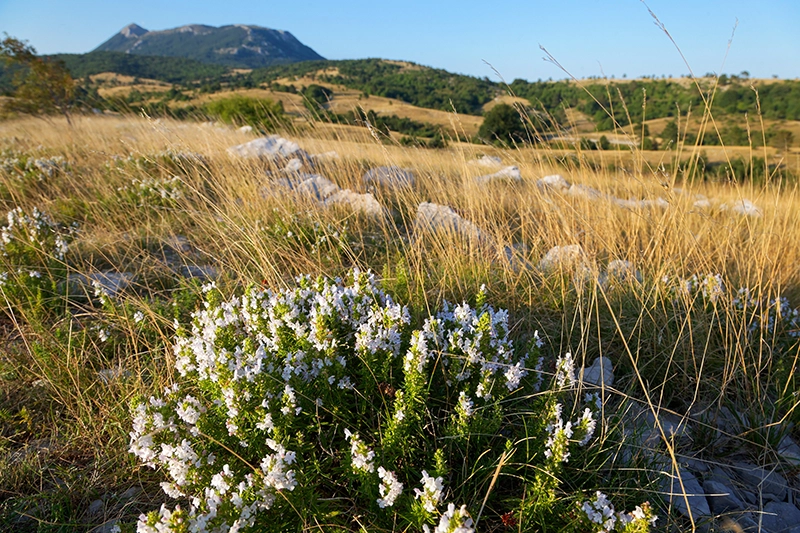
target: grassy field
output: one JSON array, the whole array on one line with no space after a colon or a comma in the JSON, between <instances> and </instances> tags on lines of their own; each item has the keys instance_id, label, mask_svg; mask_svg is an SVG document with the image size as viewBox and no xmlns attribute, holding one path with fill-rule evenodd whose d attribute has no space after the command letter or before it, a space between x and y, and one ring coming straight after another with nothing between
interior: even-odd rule
<instances>
[{"instance_id":1,"label":"grassy field","mask_svg":"<svg viewBox=\"0 0 800 533\"><path fill-rule=\"evenodd\" d=\"M311 155L335 151L338 156L317 160L313 169L343 189L372 194L387 214L378 219L341 205L325 207L307 197L286 193L276 183L284 162L237 158L225 150L255 138L236 129L127 116L76 116L72 128L61 120L18 119L0 123L0 199L3 211L40 209L62 229L74 225L67 254L54 260L40 245L4 256L4 309L0 319L0 529L11 531L109 531L117 523L131 530L139 515L170 501L159 488L165 469L150 470L128 452L132 401L158 394L183 378L175 371L175 321L185 329L211 278L226 299L252 284L277 290L291 288L297 275L345 276L353 267L374 272L382 289L408 308L415 325L449 302L474 301L483 284L490 305L509 310L510 336L523 346L537 330L542 337L547 377L558 372L552 361L570 351L578 369L605 355L614 366L615 385L602 388L604 423L591 453L578 454L560 475L555 509L572 509L600 488L619 499L621 509L648 500L660 517L654 529L678 531L694 529L693 521L667 509L659 476L688 457L711 463L744 460L771 465L783 436L798 438L797 325L791 310L800 303L800 213L797 183L684 182L658 167L691 156L693 150L650 152L631 150L584 153L587 158L562 159L569 151L523 147L512 151L454 141L442 150L415 149L373 139L365 129L319 124L282 132ZM500 460L489 468L465 503L484 531L514 531L527 501ZM674 439L657 423L656 456L637 440L629 414L639 410L692 421L688 435ZM414 220L423 201L448 206L481 232L435 231ZM328 516L330 527L303 514L302 530L373 530L372 513L347 506ZM372 188L361 180L366 171L379 165L414 169L414 185ZM482 155L494 155L521 170L521 179L480 183L474 178L496 171L473 163ZM571 194L537 186L537 179L556 173L601 195ZM582 251L554 267L539 264L552 247L578 245ZM96 296L86 278L118 281L111 297ZM713 421L734 412L739 430L721 433ZM392 103L385 111L434 123L428 109L424 118ZM438 123L451 123L469 133L478 126L444 114ZM754 217L735 212L745 199L758 207ZM613 199L662 202L640 207L618 205ZM626 260L624 276L607 272L609 263ZM564 518L569 530L582 530L575 518ZM594 158L615 163L615 167L591 165ZM729 150L750 158L751 149Z\"/></svg>"}]
</instances>

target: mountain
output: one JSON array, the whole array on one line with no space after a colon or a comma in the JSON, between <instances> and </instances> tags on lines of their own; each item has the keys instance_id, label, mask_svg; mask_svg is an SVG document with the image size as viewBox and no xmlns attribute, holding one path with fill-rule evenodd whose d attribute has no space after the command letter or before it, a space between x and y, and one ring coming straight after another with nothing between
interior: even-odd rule
<instances>
[{"instance_id":1,"label":"mountain","mask_svg":"<svg viewBox=\"0 0 800 533\"><path fill-rule=\"evenodd\" d=\"M93 51L123 52L138 55L184 57L206 63L242 68L255 68L313 60L325 59L312 49L300 42L290 32L249 25L230 25L219 27L195 24L161 31L149 31L136 24L130 24Z\"/></svg>"}]
</instances>

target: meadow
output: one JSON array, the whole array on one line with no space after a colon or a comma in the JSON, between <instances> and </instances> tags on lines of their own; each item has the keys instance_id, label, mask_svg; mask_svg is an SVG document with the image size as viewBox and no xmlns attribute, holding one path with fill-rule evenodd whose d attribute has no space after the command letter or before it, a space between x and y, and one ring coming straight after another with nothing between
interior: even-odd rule
<instances>
[{"instance_id":1,"label":"meadow","mask_svg":"<svg viewBox=\"0 0 800 533\"><path fill-rule=\"evenodd\" d=\"M800 288L798 185L765 171L765 180L689 180L669 171L700 151L699 146L661 152L657 161L636 149L586 153L523 145L506 149L450 140L443 150L403 146L375 131L333 124L300 122L279 132L304 150L286 157L240 157L227 150L257 137L230 126L134 116L85 115L72 120L21 118L0 122L0 211L9 213L3 232L0 386L0 529L14 531L177 531L249 528L255 531L595 531L782 530L798 496L798 348ZM378 215L299 186L312 173L356 194L371 194L381 209ZM408 169L412 179L367 183L364 174L377 167ZM420 216L421 203L450 207L445 219ZM722 503L711 481L732 489L741 505ZM521 176L478 179L513 164ZM571 188L540 179L559 173ZM501 165L487 166L485 156L500 157Z\"/></svg>"}]
</instances>

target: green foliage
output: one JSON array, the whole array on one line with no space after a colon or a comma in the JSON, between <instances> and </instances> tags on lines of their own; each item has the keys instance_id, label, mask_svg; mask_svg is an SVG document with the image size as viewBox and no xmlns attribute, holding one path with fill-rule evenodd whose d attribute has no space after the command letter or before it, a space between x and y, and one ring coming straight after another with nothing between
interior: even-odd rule
<instances>
[{"instance_id":1,"label":"green foliage","mask_svg":"<svg viewBox=\"0 0 800 533\"><path fill-rule=\"evenodd\" d=\"M34 48L24 42L12 37L7 36L0 44L0 59L21 67L14 76L14 98L5 105L9 110L35 115L42 115L60 112L70 122L70 111L74 103L75 89L73 80L65 66L59 61L37 56Z\"/></svg>"},{"instance_id":2,"label":"green foliage","mask_svg":"<svg viewBox=\"0 0 800 533\"><path fill-rule=\"evenodd\" d=\"M268 83L284 77L302 76L321 70L332 68L339 70L337 74L320 74L317 80L362 91L366 95L374 95L398 99L417 106L448 111L455 110L462 113L477 115L482 114L482 106L493 98L500 88L488 80L450 73L444 70L420 66L409 62L408 67L378 59L330 61L311 61L263 69L256 69L250 74L256 83Z\"/></svg>"},{"instance_id":3,"label":"green foliage","mask_svg":"<svg viewBox=\"0 0 800 533\"><path fill-rule=\"evenodd\" d=\"M107 72L111 72L128 76L164 81L170 83L182 84L201 81L206 78L216 78L225 76L229 71L227 67L203 63L190 59L178 57L160 57L105 51L97 51L84 54L59 54L47 56L62 62L74 78L85 78L92 75Z\"/></svg>"},{"instance_id":4,"label":"green foliage","mask_svg":"<svg viewBox=\"0 0 800 533\"><path fill-rule=\"evenodd\" d=\"M236 95L228 97L211 101L204 106L206 113L219 120L237 125L249 125L261 131L272 132L287 122L282 103L266 99L260 99Z\"/></svg>"},{"instance_id":5,"label":"green foliage","mask_svg":"<svg viewBox=\"0 0 800 533\"><path fill-rule=\"evenodd\" d=\"M528 138L527 131L524 123L519 111L512 106L507 104L502 103L495 106L484 115L484 120L478 132L479 137L489 142L507 145L511 145L523 142Z\"/></svg>"},{"instance_id":6,"label":"green foliage","mask_svg":"<svg viewBox=\"0 0 800 533\"><path fill-rule=\"evenodd\" d=\"M376 130L388 137L391 132L401 133L413 137L422 137L430 139L441 138L441 131L439 127L432 124L416 121L395 115L378 115L375 111L370 110L365 113L361 108L344 114L336 115L335 119L341 123L363 126L369 125Z\"/></svg>"}]
</instances>

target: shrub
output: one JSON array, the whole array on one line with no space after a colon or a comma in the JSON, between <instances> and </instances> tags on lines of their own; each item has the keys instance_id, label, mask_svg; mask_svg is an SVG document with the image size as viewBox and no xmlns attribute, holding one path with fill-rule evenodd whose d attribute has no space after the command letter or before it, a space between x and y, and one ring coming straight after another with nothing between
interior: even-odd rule
<instances>
[{"instance_id":1,"label":"shrub","mask_svg":"<svg viewBox=\"0 0 800 533\"><path fill-rule=\"evenodd\" d=\"M2 254L0 261L0 291L7 302L39 314L55 310L60 304L57 298L59 284L66 280L67 270L64 261L75 227L68 228L56 223L46 214L34 207L29 216L22 208L17 207L7 214L7 224L0 229L0 250Z\"/></svg>"},{"instance_id":2,"label":"shrub","mask_svg":"<svg viewBox=\"0 0 800 533\"><path fill-rule=\"evenodd\" d=\"M495 106L484 115L484 120L478 132L478 136L491 142L499 142L505 144L523 142L527 137L526 129L519 112L513 107L507 104L502 103Z\"/></svg>"},{"instance_id":3,"label":"shrub","mask_svg":"<svg viewBox=\"0 0 800 533\"><path fill-rule=\"evenodd\" d=\"M596 394L579 401L571 355L557 359L551 387L542 390L543 374L539 338L535 334L528 350L517 350L509 337L508 312L487 305L481 292L476 306L443 304L442 310L413 330L408 310L378 288L372 275L353 271L343 280L299 278L296 288L275 292L253 287L226 302L216 290L208 286L205 307L195 315L191 331L180 333L174 347L179 380L160 396L135 403L130 450L148 466L162 468L169 478L161 488L184 505L140 516L138 531L281 531L305 528L415 529L470 532L483 513L484 521L516 520L526 528L549 522L549 527L583 531L602 528L593 517L613 518L619 530L647 530L651 515L646 507L628 515L598 504L599 496L579 512L588 494L556 499L560 475L574 449L591 443L601 403ZM567 419L571 412L580 414L575 422Z\"/></svg>"},{"instance_id":4,"label":"shrub","mask_svg":"<svg viewBox=\"0 0 800 533\"><path fill-rule=\"evenodd\" d=\"M249 125L262 131L271 132L287 122L282 103L266 99L259 99L237 95L216 100L205 104L205 111L211 116L223 122L239 125Z\"/></svg>"}]
</instances>

